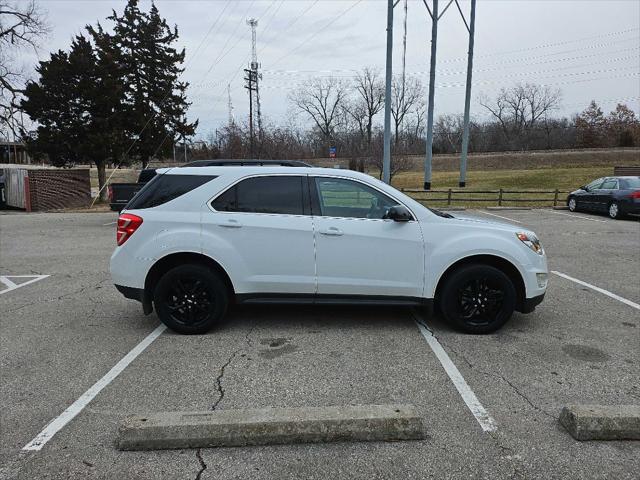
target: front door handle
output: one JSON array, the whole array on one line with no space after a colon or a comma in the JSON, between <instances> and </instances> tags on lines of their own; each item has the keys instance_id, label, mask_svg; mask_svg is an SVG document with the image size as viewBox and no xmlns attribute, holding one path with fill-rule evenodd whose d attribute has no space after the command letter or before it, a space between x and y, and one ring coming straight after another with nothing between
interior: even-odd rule
<instances>
[{"instance_id":1,"label":"front door handle","mask_svg":"<svg viewBox=\"0 0 640 480\"><path fill-rule=\"evenodd\" d=\"M339 236L343 235L343 231L336 227L329 227L328 229L320 230L319 233L330 236Z\"/></svg>"},{"instance_id":2,"label":"front door handle","mask_svg":"<svg viewBox=\"0 0 640 480\"><path fill-rule=\"evenodd\" d=\"M238 220L234 219L229 219L224 222L219 223L219 227L220 226L228 228L238 228L242 227L242 225Z\"/></svg>"}]
</instances>

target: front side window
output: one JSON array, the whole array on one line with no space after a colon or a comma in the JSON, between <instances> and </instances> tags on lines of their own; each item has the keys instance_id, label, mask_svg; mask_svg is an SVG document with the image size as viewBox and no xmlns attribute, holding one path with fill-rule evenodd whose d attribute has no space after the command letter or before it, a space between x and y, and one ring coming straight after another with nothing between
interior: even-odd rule
<instances>
[{"instance_id":1,"label":"front side window","mask_svg":"<svg viewBox=\"0 0 640 480\"><path fill-rule=\"evenodd\" d=\"M600 188L600 189L607 190L617 189L617 181L614 179L609 179L605 181L604 182Z\"/></svg>"},{"instance_id":2,"label":"front side window","mask_svg":"<svg viewBox=\"0 0 640 480\"><path fill-rule=\"evenodd\" d=\"M592 182L586 186L586 190L589 191L597 189L599 189L602 184L604 180L604 179L601 178Z\"/></svg>"},{"instance_id":3,"label":"front side window","mask_svg":"<svg viewBox=\"0 0 640 480\"><path fill-rule=\"evenodd\" d=\"M303 183L304 177L298 176L264 176L243 180L226 191L212 201L212 206L216 211L300 215L304 215L303 200Z\"/></svg>"},{"instance_id":4,"label":"front side window","mask_svg":"<svg viewBox=\"0 0 640 480\"><path fill-rule=\"evenodd\" d=\"M320 212L322 216L377 219L383 219L390 207L399 204L386 195L361 183L345 179L317 177L314 179L317 190Z\"/></svg>"}]
</instances>

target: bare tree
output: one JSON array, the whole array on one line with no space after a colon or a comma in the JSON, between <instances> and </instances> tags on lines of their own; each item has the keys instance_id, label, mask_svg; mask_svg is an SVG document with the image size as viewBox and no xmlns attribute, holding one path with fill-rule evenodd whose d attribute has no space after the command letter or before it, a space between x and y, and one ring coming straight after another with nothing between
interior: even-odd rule
<instances>
[{"instance_id":1,"label":"bare tree","mask_svg":"<svg viewBox=\"0 0 640 480\"><path fill-rule=\"evenodd\" d=\"M380 112L384 105L384 86L378 70L369 68L365 68L362 72L357 74L354 84L356 94L356 99L352 104L351 115L359 124L364 126L365 137L368 154L372 154L371 147L373 124L374 117ZM365 167L363 158L358 163L358 170L364 171Z\"/></svg>"},{"instance_id":2,"label":"bare tree","mask_svg":"<svg viewBox=\"0 0 640 480\"><path fill-rule=\"evenodd\" d=\"M461 114L453 115L449 114L447 115L441 115L436 122L434 130L435 142L438 146L441 153L458 153L462 141L463 129L463 117Z\"/></svg>"},{"instance_id":3,"label":"bare tree","mask_svg":"<svg viewBox=\"0 0 640 480\"><path fill-rule=\"evenodd\" d=\"M17 53L28 48L37 49L41 39L49 33L49 27L42 11L34 0L26 1L14 1L0 0L0 130L7 138L11 132L15 137L23 127L23 117L19 111L19 100L23 92L24 83L26 79L23 70L16 57Z\"/></svg>"},{"instance_id":4,"label":"bare tree","mask_svg":"<svg viewBox=\"0 0 640 480\"><path fill-rule=\"evenodd\" d=\"M328 143L332 140L341 119L341 111L347 95L347 86L342 82L337 79L333 78L324 79L320 78L310 80L308 84L294 91L289 97L290 101L301 111L309 116L324 138L325 142Z\"/></svg>"},{"instance_id":5,"label":"bare tree","mask_svg":"<svg viewBox=\"0 0 640 480\"><path fill-rule=\"evenodd\" d=\"M424 89L420 80L416 78L412 77L405 78L404 84L401 76L394 76L392 84L391 114L394 122L395 136L394 142L397 148L400 140L400 129L406 117L415 106L420 103L424 95Z\"/></svg>"},{"instance_id":6,"label":"bare tree","mask_svg":"<svg viewBox=\"0 0 640 480\"><path fill-rule=\"evenodd\" d=\"M487 109L500 125L506 139L510 144L514 138L529 132L537 123L540 119L559 106L561 98L561 93L559 89L554 90L547 86L526 83L517 85L508 89L502 89L494 101L483 95L480 99L480 104Z\"/></svg>"}]
</instances>

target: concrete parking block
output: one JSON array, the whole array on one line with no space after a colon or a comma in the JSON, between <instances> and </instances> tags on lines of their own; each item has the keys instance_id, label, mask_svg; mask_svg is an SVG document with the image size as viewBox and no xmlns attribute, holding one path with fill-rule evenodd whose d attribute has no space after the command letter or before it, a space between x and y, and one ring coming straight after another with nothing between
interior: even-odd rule
<instances>
[{"instance_id":1,"label":"concrete parking block","mask_svg":"<svg viewBox=\"0 0 640 480\"><path fill-rule=\"evenodd\" d=\"M593 405L572 405L563 408L560 415L560 422L574 438L581 441L588 440L640 440L640 405L619 405L615 406Z\"/></svg>"},{"instance_id":2,"label":"concrete parking block","mask_svg":"<svg viewBox=\"0 0 640 480\"><path fill-rule=\"evenodd\" d=\"M421 440L425 438L425 431L422 419L412 405L365 405L361 406L338 406L295 408L263 408L259 409L155 413L147 415L137 415L126 418L119 427L117 445L120 450L144 450L280 444L355 441Z\"/></svg>"}]
</instances>

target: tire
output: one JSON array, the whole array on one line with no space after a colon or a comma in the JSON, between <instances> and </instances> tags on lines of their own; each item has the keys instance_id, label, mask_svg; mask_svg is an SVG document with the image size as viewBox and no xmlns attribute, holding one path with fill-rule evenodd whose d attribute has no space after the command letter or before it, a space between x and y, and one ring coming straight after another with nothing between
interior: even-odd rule
<instances>
[{"instance_id":1,"label":"tire","mask_svg":"<svg viewBox=\"0 0 640 480\"><path fill-rule=\"evenodd\" d=\"M569 211L573 212L577 210L577 202L575 198L576 197L570 197L567 203L567 204Z\"/></svg>"},{"instance_id":2,"label":"tire","mask_svg":"<svg viewBox=\"0 0 640 480\"><path fill-rule=\"evenodd\" d=\"M452 273L446 280L440 295L440 308L445 319L456 329L466 333L477 334L486 334L494 332L505 324L511 317L514 311L516 303L516 290L512 282L506 274L491 265L473 264L460 268Z\"/></svg>"},{"instance_id":3,"label":"tire","mask_svg":"<svg viewBox=\"0 0 640 480\"><path fill-rule=\"evenodd\" d=\"M608 207L607 212L610 218L615 219L621 219L624 215L620 209L619 204L615 201L610 203Z\"/></svg>"},{"instance_id":4,"label":"tire","mask_svg":"<svg viewBox=\"0 0 640 480\"><path fill-rule=\"evenodd\" d=\"M229 303L229 293L227 287L219 276L207 267L194 264L186 264L174 268L166 272L159 280L154 291L154 305L159 318L169 329L182 334L202 334L207 332L224 317Z\"/></svg>"}]
</instances>

